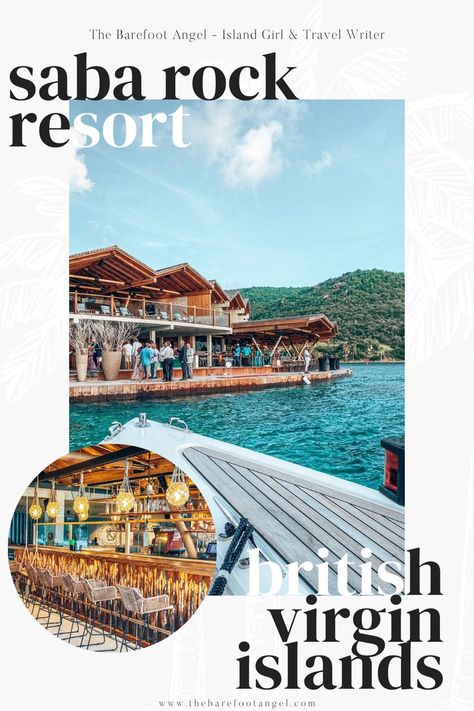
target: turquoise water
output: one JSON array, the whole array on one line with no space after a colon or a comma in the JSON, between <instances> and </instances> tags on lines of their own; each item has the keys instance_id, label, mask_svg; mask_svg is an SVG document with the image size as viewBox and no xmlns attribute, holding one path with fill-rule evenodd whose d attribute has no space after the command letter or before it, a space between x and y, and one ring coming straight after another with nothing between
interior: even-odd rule
<instances>
[{"instance_id":1,"label":"turquoise water","mask_svg":"<svg viewBox=\"0 0 474 711\"><path fill-rule=\"evenodd\" d=\"M114 420L125 422L145 410L149 418L164 422L173 415L184 419L193 431L266 453L334 475L376 488L381 480L383 468L383 450L380 446L380 438L404 434L404 366L400 364L352 365L353 377L328 382L244 393L158 400L89 404L72 404L70 410L70 451L89 444L96 443L108 434L107 429Z\"/></svg>"}]
</instances>

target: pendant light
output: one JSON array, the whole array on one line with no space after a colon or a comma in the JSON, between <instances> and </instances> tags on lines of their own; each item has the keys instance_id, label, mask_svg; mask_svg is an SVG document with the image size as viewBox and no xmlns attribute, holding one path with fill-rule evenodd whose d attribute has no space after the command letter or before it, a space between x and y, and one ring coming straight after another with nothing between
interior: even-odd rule
<instances>
[{"instance_id":1,"label":"pendant light","mask_svg":"<svg viewBox=\"0 0 474 711\"><path fill-rule=\"evenodd\" d=\"M186 482L186 475L176 466L173 471L171 482L166 491L165 497L169 505L178 507L182 507L188 500L190 495L188 486Z\"/></svg>"},{"instance_id":2,"label":"pendant light","mask_svg":"<svg viewBox=\"0 0 474 711\"><path fill-rule=\"evenodd\" d=\"M51 497L47 505L46 509L46 513L50 519L55 519L59 515L60 511L60 506L56 499L55 482L54 479L52 483Z\"/></svg>"},{"instance_id":3,"label":"pendant light","mask_svg":"<svg viewBox=\"0 0 474 711\"><path fill-rule=\"evenodd\" d=\"M80 476L80 483L79 487L78 496L74 500L73 507L74 511L78 514L78 517L83 514L87 513L86 519L87 518L89 509L89 501L86 495L85 489L83 481L83 471L81 471ZM83 518L79 520L84 520Z\"/></svg>"},{"instance_id":4,"label":"pendant light","mask_svg":"<svg viewBox=\"0 0 474 711\"><path fill-rule=\"evenodd\" d=\"M33 501L28 510L30 516L33 520L37 520L42 517L43 509L39 501L38 486L38 477L36 481Z\"/></svg>"},{"instance_id":5,"label":"pendant light","mask_svg":"<svg viewBox=\"0 0 474 711\"><path fill-rule=\"evenodd\" d=\"M152 496L154 493L154 488L150 478L151 462L151 454L149 451L148 456L148 461L147 465L148 471L148 480L146 485L144 489L144 493L148 498L148 496Z\"/></svg>"},{"instance_id":6,"label":"pendant light","mask_svg":"<svg viewBox=\"0 0 474 711\"><path fill-rule=\"evenodd\" d=\"M135 498L133 494L128 475L129 465L128 458L125 462L124 476L116 499L116 504L117 510L121 513L127 513L131 511L135 504Z\"/></svg>"}]
</instances>

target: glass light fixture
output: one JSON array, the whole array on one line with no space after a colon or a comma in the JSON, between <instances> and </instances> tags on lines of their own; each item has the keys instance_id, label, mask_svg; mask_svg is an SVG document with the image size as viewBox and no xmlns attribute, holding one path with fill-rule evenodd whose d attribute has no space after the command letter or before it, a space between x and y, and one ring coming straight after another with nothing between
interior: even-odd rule
<instances>
[{"instance_id":1,"label":"glass light fixture","mask_svg":"<svg viewBox=\"0 0 474 711\"><path fill-rule=\"evenodd\" d=\"M42 517L43 509L39 501L38 486L38 478L37 478L35 486L33 502L31 504L28 510L30 516L33 520L37 520Z\"/></svg>"},{"instance_id":2,"label":"glass light fixture","mask_svg":"<svg viewBox=\"0 0 474 711\"><path fill-rule=\"evenodd\" d=\"M88 519L89 512L88 510L78 514L78 520L82 522Z\"/></svg>"},{"instance_id":3,"label":"glass light fixture","mask_svg":"<svg viewBox=\"0 0 474 711\"><path fill-rule=\"evenodd\" d=\"M188 486L186 482L186 475L176 466L173 471L171 482L166 491L165 497L169 505L178 507L182 507L188 500L190 495Z\"/></svg>"},{"instance_id":4,"label":"glass light fixture","mask_svg":"<svg viewBox=\"0 0 474 711\"><path fill-rule=\"evenodd\" d=\"M131 511L135 504L135 498L130 483L128 474L129 468L128 458L125 462L124 476L118 493L116 499L116 504L117 510L121 513L127 513Z\"/></svg>"},{"instance_id":5,"label":"glass light fixture","mask_svg":"<svg viewBox=\"0 0 474 711\"><path fill-rule=\"evenodd\" d=\"M46 512L49 518L52 519L56 518L60 512L60 506L56 499L55 485L55 481L53 479L52 486L51 497L48 503L46 508Z\"/></svg>"},{"instance_id":6,"label":"glass light fixture","mask_svg":"<svg viewBox=\"0 0 474 711\"><path fill-rule=\"evenodd\" d=\"M85 494L85 488L83 482L83 471L81 471L80 476L80 483L78 495L74 500L73 507L74 511L78 514L78 518L82 514L87 513L88 516L89 506L89 501Z\"/></svg>"},{"instance_id":7,"label":"glass light fixture","mask_svg":"<svg viewBox=\"0 0 474 711\"><path fill-rule=\"evenodd\" d=\"M153 495L154 493L154 491L153 484L149 481L145 487L144 490L144 495L149 496Z\"/></svg>"}]
</instances>

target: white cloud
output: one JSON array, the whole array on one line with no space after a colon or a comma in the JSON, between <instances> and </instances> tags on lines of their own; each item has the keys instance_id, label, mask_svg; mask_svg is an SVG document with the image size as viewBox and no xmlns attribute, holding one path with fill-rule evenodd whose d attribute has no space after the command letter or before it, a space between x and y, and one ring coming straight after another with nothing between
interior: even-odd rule
<instances>
[{"instance_id":1,"label":"white cloud","mask_svg":"<svg viewBox=\"0 0 474 711\"><path fill-rule=\"evenodd\" d=\"M304 161L303 164L305 173L310 176L318 175L323 171L328 168L333 164L333 159L332 155L328 152L323 152L320 159L313 161Z\"/></svg>"},{"instance_id":2,"label":"white cloud","mask_svg":"<svg viewBox=\"0 0 474 711\"><path fill-rule=\"evenodd\" d=\"M257 128L253 128L247 131L240 142L234 145L233 153L224 168L224 176L227 183L234 186L255 186L264 180L272 178L280 172L282 167L282 160L280 151L275 146L276 142L280 139L283 133L283 125L276 121L272 121Z\"/></svg>"},{"instance_id":3,"label":"white cloud","mask_svg":"<svg viewBox=\"0 0 474 711\"><path fill-rule=\"evenodd\" d=\"M286 111L280 105L264 106L239 106L237 102L229 101L206 106L199 112L193 113L193 120L190 124L190 140L194 145L198 145L204 150L208 162L217 164L227 185L240 188L254 187L265 180L271 179L282 171L283 159L281 149L275 144L282 139L284 133L283 124L292 123L296 120L295 112Z\"/></svg>"},{"instance_id":4,"label":"white cloud","mask_svg":"<svg viewBox=\"0 0 474 711\"><path fill-rule=\"evenodd\" d=\"M69 178L70 191L82 193L91 190L94 185L93 181L88 176L88 171L84 156L78 152L81 148L83 137L77 132L73 130L69 144L71 151Z\"/></svg>"}]
</instances>

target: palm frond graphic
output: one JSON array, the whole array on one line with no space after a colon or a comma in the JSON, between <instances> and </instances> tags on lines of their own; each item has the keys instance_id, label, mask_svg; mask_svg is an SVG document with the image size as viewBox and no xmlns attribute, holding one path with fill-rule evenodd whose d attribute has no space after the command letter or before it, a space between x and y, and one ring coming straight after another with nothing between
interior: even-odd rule
<instances>
[{"instance_id":1,"label":"palm frond graphic","mask_svg":"<svg viewBox=\"0 0 474 711\"><path fill-rule=\"evenodd\" d=\"M19 193L25 195L34 199L36 203L36 208L41 215L47 217L66 217L68 212L69 192L69 187L67 183L52 176L44 175L40 175L21 180L16 182L15 186Z\"/></svg>"},{"instance_id":2,"label":"palm frond graphic","mask_svg":"<svg viewBox=\"0 0 474 711\"><path fill-rule=\"evenodd\" d=\"M300 29L299 39L294 40L292 49L289 55L289 65L298 67L298 79L294 85L295 92L300 97L306 97L317 96L317 86L316 67L319 57L319 45L317 41L312 42L304 39ZM323 14L323 2L316 2L300 24L301 28L307 28L317 32L321 27Z\"/></svg>"},{"instance_id":3,"label":"palm frond graphic","mask_svg":"<svg viewBox=\"0 0 474 711\"><path fill-rule=\"evenodd\" d=\"M384 96L389 96L405 82L407 77L407 50L403 47L389 47L370 51L359 56L352 60L340 70L324 92L324 97L332 99L378 99Z\"/></svg>"},{"instance_id":4,"label":"palm frond graphic","mask_svg":"<svg viewBox=\"0 0 474 711\"><path fill-rule=\"evenodd\" d=\"M410 326L417 330L417 338L408 343L408 353L413 362L428 357L435 349L447 346L459 329L465 330L465 324L474 322L474 165L472 160L464 155L462 148L464 131L474 125L474 100L467 95L433 97L407 104L406 117L406 223L408 243L407 266L410 287L407 293L407 310Z\"/></svg>"}]
</instances>

